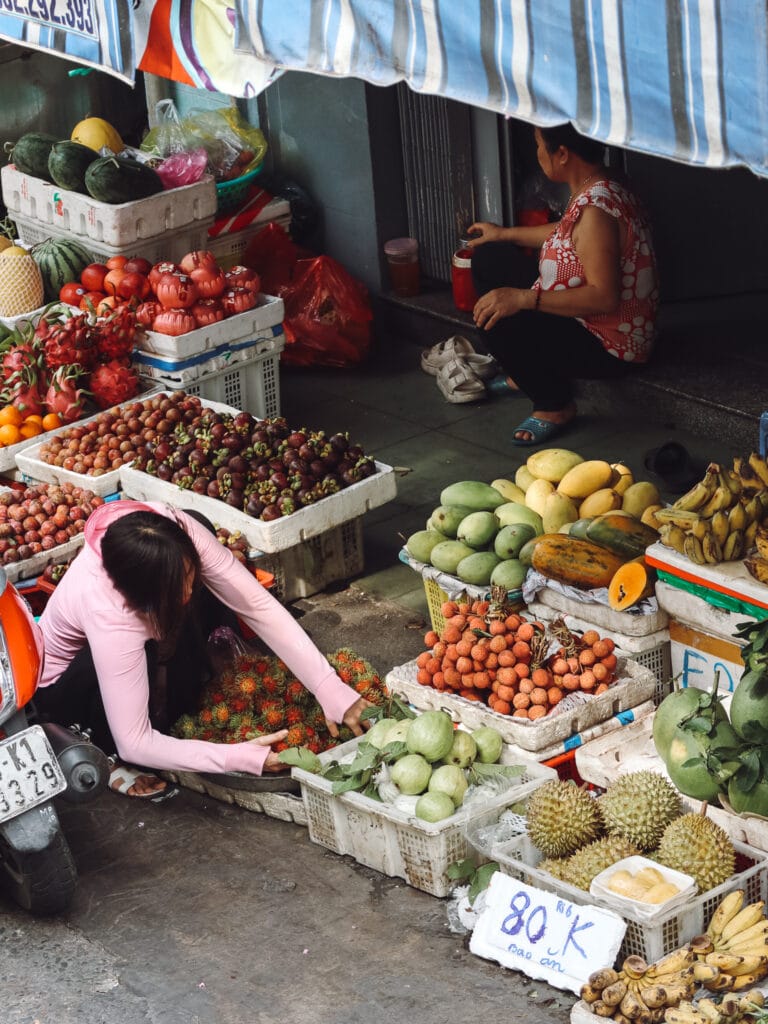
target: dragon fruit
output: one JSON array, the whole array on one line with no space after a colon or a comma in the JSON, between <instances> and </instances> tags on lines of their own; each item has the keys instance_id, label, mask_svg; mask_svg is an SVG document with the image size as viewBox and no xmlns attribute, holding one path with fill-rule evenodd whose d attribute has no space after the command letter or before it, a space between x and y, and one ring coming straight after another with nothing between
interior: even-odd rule
<instances>
[{"instance_id":1,"label":"dragon fruit","mask_svg":"<svg viewBox=\"0 0 768 1024\"><path fill-rule=\"evenodd\" d=\"M104 362L129 357L133 349L137 335L137 316L135 312L124 306L117 309L108 317L98 319L91 329L95 340L98 361Z\"/></svg>"},{"instance_id":2,"label":"dragon fruit","mask_svg":"<svg viewBox=\"0 0 768 1024\"><path fill-rule=\"evenodd\" d=\"M138 378L126 362L114 359L96 367L90 374L90 390L95 402L100 409L105 409L123 402L134 396L138 390Z\"/></svg>"},{"instance_id":3,"label":"dragon fruit","mask_svg":"<svg viewBox=\"0 0 768 1024\"><path fill-rule=\"evenodd\" d=\"M38 338L42 339L45 365L50 369L77 364L87 370L95 363L97 352L89 326L87 313L83 312L71 316L64 320L41 318L35 333Z\"/></svg>"},{"instance_id":4,"label":"dragon fruit","mask_svg":"<svg viewBox=\"0 0 768 1024\"><path fill-rule=\"evenodd\" d=\"M77 383L82 375L82 368L77 365L67 365L56 368L45 396L45 403L49 412L57 413L63 422L70 423L82 417L84 413L85 399L89 392L77 387Z\"/></svg>"}]
</instances>

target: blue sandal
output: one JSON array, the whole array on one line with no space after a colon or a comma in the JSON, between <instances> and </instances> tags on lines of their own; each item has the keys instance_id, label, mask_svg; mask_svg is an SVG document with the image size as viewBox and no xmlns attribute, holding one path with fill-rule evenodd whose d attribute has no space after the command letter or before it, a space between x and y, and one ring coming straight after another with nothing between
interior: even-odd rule
<instances>
[{"instance_id":1,"label":"blue sandal","mask_svg":"<svg viewBox=\"0 0 768 1024\"><path fill-rule=\"evenodd\" d=\"M506 375L501 374L493 377L485 382L485 387L488 394L496 397L519 396L520 392L519 389L510 387L508 383Z\"/></svg>"},{"instance_id":2,"label":"blue sandal","mask_svg":"<svg viewBox=\"0 0 768 1024\"><path fill-rule=\"evenodd\" d=\"M545 443L555 437L564 430L568 423L561 424L540 419L534 416L529 416L515 428L511 442L513 446L531 447ZM533 435L530 440L515 437L514 434L521 431L525 431Z\"/></svg>"}]
</instances>

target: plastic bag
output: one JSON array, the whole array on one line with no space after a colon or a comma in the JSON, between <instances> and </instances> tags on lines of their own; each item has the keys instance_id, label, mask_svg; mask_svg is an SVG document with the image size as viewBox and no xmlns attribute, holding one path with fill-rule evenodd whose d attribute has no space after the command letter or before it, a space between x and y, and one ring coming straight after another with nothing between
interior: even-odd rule
<instances>
[{"instance_id":1,"label":"plastic bag","mask_svg":"<svg viewBox=\"0 0 768 1024\"><path fill-rule=\"evenodd\" d=\"M297 262L302 258L303 254L291 239L281 225L271 221L253 236L244 253L242 263L259 273L263 292L272 295L280 295L289 285L293 278Z\"/></svg>"},{"instance_id":2,"label":"plastic bag","mask_svg":"<svg viewBox=\"0 0 768 1024\"><path fill-rule=\"evenodd\" d=\"M168 189L193 184L201 180L205 173L208 165L208 155L205 148L201 147L194 150L174 153L167 157L154 169L163 182L164 188Z\"/></svg>"},{"instance_id":3,"label":"plastic bag","mask_svg":"<svg viewBox=\"0 0 768 1024\"><path fill-rule=\"evenodd\" d=\"M287 343L281 359L285 365L347 367L359 364L370 351L372 314L365 286L354 278L342 265L330 257L323 255L310 260L300 260L296 267L294 281L281 291L285 304L284 328Z\"/></svg>"}]
</instances>

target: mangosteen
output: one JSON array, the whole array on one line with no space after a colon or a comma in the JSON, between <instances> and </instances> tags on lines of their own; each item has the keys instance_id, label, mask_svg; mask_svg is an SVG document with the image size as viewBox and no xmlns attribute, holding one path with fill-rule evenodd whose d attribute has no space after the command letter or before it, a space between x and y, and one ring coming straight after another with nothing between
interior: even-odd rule
<instances>
[{"instance_id":1,"label":"mangosteen","mask_svg":"<svg viewBox=\"0 0 768 1024\"><path fill-rule=\"evenodd\" d=\"M216 480L212 480L208 483L206 492L209 497L216 498L220 498L220 493L219 482Z\"/></svg>"},{"instance_id":2,"label":"mangosteen","mask_svg":"<svg viewBox=\"0 0 768 1024\"><path fill-rule=\"evenodd\" d=\"M186 466L187 460L183 452L177 451L172 454L168 460L168 463L173 471L177 471Z\"/></svg>"},{"instance_id":3,"label":"mangosteen","mask_svg":"<svg viewBox=\"0 0 768 1024\"><path fill-rule=\"evenodd\" d=\"M231 482L231 486L234 490L243 492L246 484L246 478L245 474L236 472L230 472Z\"/></svg>"},{"instance_id":4,"label":"mangosteen","mask_svg":"<svg viewBox=\"0 0 768 1024\"><path fill-rule=\"evenodd\" d=\"M171 466L166 462L157 463L157 469L156 474L158 478L165 481L169 481L173 473Z\"/></svg>"},{"instance_id":5,"label":"mangosteen","mask_svg":"<svg viewBox=\"0 0 768 1024\"><path fill-rule=\"evenodd\" d=\"M213 424L210 430L210 436L219 448L221 440L225 437L228 432L226 425L220 421Z\"/></svg>"},{"instance_id":6,"label":"mangosteen","mask_svg":"<svg viewBox=\"0 0 768 1024\"><path fill-rule=\"evenodd\" d=\"M251 472L257 481L267 481L272 471L268 463L264 463L263 462L251 466Z\"/></svg>"},{"instance_id":7,"label":"mangosteen","mask_svg":"<svg viewBox=\"0 0 768 1024\"><path fill-rule=\"evenodd\" d=\"M271 439L269 433L263 428L258 428L251 433L251 442L254 446L259 444L268 445Z\"/></svg>"},{"instance_id":8,"label":"mangosteen","mask_svg":"<svg viewBox=\"0 0 768 1024\"><path fill-rule=\"evenodd\" d=\"M319 479L326 473L326 465L325 460L315 459L309 464L309 470L314 478Z\"/></svg>"},{"instance_id":9,"label":"mangosteen","mask_svg":"<svg viewBox=\"0 0 768 1024\"><path fill-rule=\"evenodd\" d=\"M268 460L267 464L272 472L282 471L284 467L283 464L282 459L276 457Z\"/></svg>"},{"instance_id":10,"label":"mangosteen","mask_svg":"<svg viewBox=\"0 0 768 1024\"><path fill-rule=\"evenodd\" d=\"M160 461L163 461L167 459L171 453L171 445L166 439L154 446L154 457Z\"/></svg>"},{"instance_id":11,"label":"mangosteen","mask_svg":"<svg viewBox=\"0 0 768 1024\"><path fill-rule=\"evenodd\" d=\"M361 478L360 474L356 467L352 467L342 473L341 478L342 482L347 486L357 483Z\"/></svg>"},{"instance_id":12,"label":"mangosteen","mask_svg":"<svg viewBox=\"0 0 768 1024\"><path fill-rule=\"evenodd\" d=\"M255 495L251 495L248 499L244 510L247 515L257 518L260 517L266 505Z\"/></svg>"},{"instance_id":13,"label":"mangosteen","mask_svg":"<svg viewBox=\"0 0 768 1024\"><path fill-rule=\"evenodd\" d=\"M203 466L208 464L209 458L208 453L199 449L195 449L189 453L187 460L189 466L194 468Z\"/></svg>"},{"instance_id":14,"label":"mangosteen","mask_svg":"<svg viewBox=\"0 0 768 1024\"><path fill-rule=\"evenodd\" d=\"M295 449L291 448L287 448L282 454L280 461L284 467L290 467L291 463L297 458Z\"/></svg>"},{"instance_id":15,"label":"mangosteen","mask_svg":"<svg viewBox=\"0 0 768 1024\"><path fill-rule=\"evenodd\" d=\"M332 447L338 451L341 452L345 451L349 446L349 438L344 434L340 433L336 433L329 438L329 442Z\"/></svg>"},{"instance_id":16,"label":"mangosteen","mask_svg":"<svg viewBox=\"0 0 768 1024\"><path fill-rule=\"evenodd\" d=\"M229 452L236 454L239 453L244 446L244 440L234 432L228 432L221 440L221 446L229 450Z\"/></svg>"},{"instance_id":17,"label":"mangosteen","mask_svg":"<svg viewBox=\"0 0 768 1024\"><path fill-rule=\"evenodd\" d=\"M286 444L293 449L299 449L302 445L306 444L307 438L306 434L301 431L294 431L288 435L285 439Z\"/></svg>"},{"instance_id":18,"label":"mangosteen","mask_svg":"<svg viewBox=\"0 0 768 1024\"><path fill-rule=\"evenodd\" d=\"M261 513L262 520L267 521L273 521L281 518L281 512L277 504L273 503L266 506Z\"/></svg>"},{"instance_id":19,"label":"mangosteen","mask_svg":"<svg viewBox=\"0 0 768 1024\"><path fill-rule=\"evenodd\" d=\"M299 457L307 461L311 461L316 455L316 448L308 443L305 443L299 447L298 452Z\"/></svg>"},{"instance_id":20,"label":"mangosteen","mask_svg":"<svg viewBox=\"0 0 768 1024\"><path fill-rule=\"evenodd\" d=\"M279 490L281 490L288 487L288 479L285 473L278 471L273 472L269 478L270 482Z\"/></svg>"},{"instance_id":21,"label":"mangosteen","mask_svg":"<svg viewBox=\"0 0 768 1024\"><path fill-rule=\"evenodd\" d=\"M248 472L248 463L242 455L234 455L228 460L227 465L230 471L243 474Z\"/></svg>"},{"instance_id":22,"label":"mangosteen","mask_svg":"<svg viewBox=\"0 0 768 1024\"><path fill-rule=\"evenodd\" d=\"M243 491L232 488L228 493L225 500L227 504L241 510L243 508L244 498Z\"/></svg>"},{"instance_id":23,"label":"mangosteen","mask_svg":"<svg viewBox=\"0 0 768 1024\"><path fill-rule=\"evenodd\" d=\"M347 448L346 457L356 463L356 461L365 455L363 448L358 445L351 445Z\"/></svg>"},{"instance_id":24,"label":"mangosteen","mask_svg":"<svg viewBox=\"0 0 768 1024\"><path fill-rule=\"evenodd\" d=\"M252 429L254 421L250 413L246 412L240 412L234 417L233 426L236 431L241 434L248 434Z\"/></svg>"},{"instance_id":25,"label":"mangosteen","mask_svg":"<svg viewBox=\"0 0 768 1024\"><path fill-rule=\"evenodd\" d=\"M193 481L191 490L192 489L195 493L203 495L207 494L207 490L209 482L207 478L203 476L198 476Z\"/></svg>"}]
</instances>

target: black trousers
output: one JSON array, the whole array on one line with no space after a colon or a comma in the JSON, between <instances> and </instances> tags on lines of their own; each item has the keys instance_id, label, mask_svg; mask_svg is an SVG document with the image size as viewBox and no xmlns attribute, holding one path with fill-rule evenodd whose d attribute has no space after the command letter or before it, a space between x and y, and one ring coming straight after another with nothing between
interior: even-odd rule
<instances>
[{"instance_id":1,"label":"black trousers","mask_svg":"<svg viewBox=\"0 0 768 1024\"><path fill-rule=\"evenodd\" d=\"M196 711L202 691L213 674L207 643L210 633L219 626L228 626L238 632L236 615L206 588L202 586L190 600L172 652L161 651L157 641L151 640L145 644L150 693L149 714L153 728L164 733L184 713ZM91 730L93 742L109 755L116 753L116 745L108 724L90 648L87 644L76 656L54 684L36 691L34 704L38 720L55 722L66 727L74 723ZM213 531L211 524L199 513L188 511L191 515Z\"/></svg>"},{"instance_id":2,"label":"black trousers","mask_svg":"<svg viewBox=\"0 0 768 1024\"><path fill-rule=\"evenodd\" d=\"M595 336L573 318L526 310L504 318L488 331L481 332L485 345L522 392L529 397L536 411L561 411L573 401L573 386L576 379L612 379L622 377L633 368L631 364L609 355ZM537 258L526 254L523 248L508 242L489 242L475 249L472 256L472 273L478 297L500 287L529 288L538 275Z\"/></svg>"}]
</instances>

